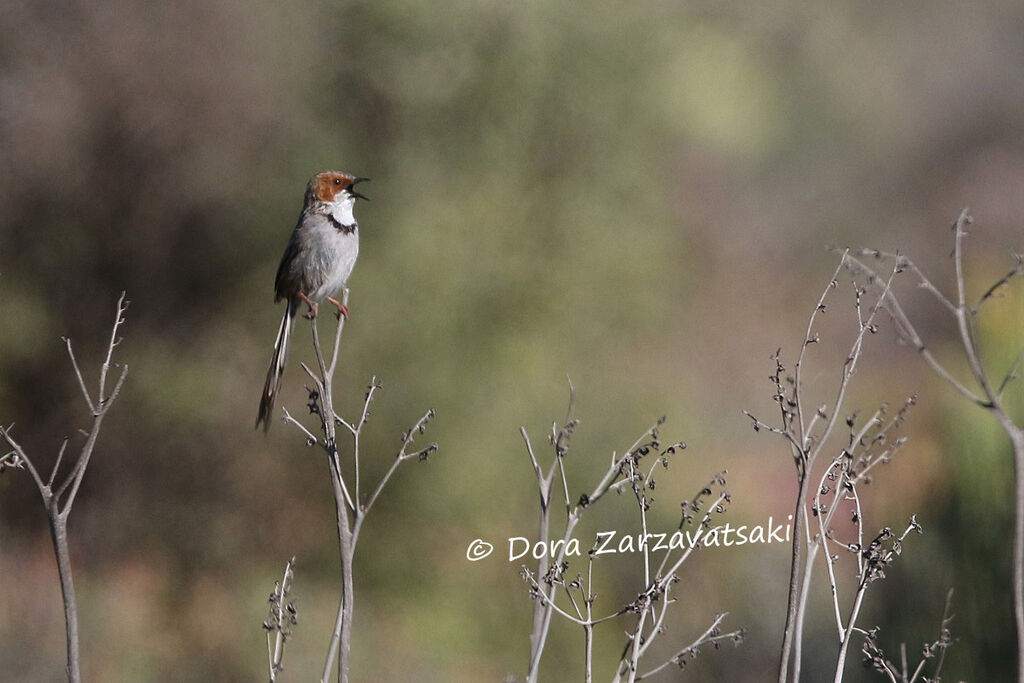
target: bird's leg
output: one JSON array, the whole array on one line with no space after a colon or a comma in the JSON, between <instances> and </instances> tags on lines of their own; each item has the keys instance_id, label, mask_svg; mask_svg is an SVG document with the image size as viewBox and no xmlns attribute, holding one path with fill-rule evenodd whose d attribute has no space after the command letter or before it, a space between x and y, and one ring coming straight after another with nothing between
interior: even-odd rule
<instances>
[{"instance_id":1,"label":"bird's leg","mask_svg":"<svg viewBox=\"0 0 1024 683\"><path fill-rule=\"evenodd\" d=\"M343 316L347 320L349 317L349 311L346 305L331 297L327 297L327 300L337 308L337 313L339 317Z\"/></svg>"},{"instance_id":2,"label":"bird's leg","mask_svg":"<svg viewBox=\"0 0 1024 683\"><path fill-rule=\"evenodd\" d=\"M316 318L318 313L318 304L310 299L303 292L299 291L298 294L299 298L303 300L309 307L309 312L304 316L308 319L312 320Z\"/></svg>"}]
</instances>

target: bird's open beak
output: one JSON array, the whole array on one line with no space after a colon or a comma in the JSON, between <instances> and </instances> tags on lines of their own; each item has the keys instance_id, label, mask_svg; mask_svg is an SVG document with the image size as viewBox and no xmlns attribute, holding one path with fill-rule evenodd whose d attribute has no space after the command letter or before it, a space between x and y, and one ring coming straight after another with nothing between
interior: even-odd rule
<instances>
[{"instance_id":1,"label":"bird's open beak","mask_svg":"<svg viewBox=\"0 0 1024 683\"><path fill-rule=\"evenodd\" d=\"M370 181L370 178L360 177L356 177L352 182L349 188L349 193L353 196L357 198L362 200L369 201L369 199L360 193L353 189L357 183Z\"/></svg>"}]
</instances>

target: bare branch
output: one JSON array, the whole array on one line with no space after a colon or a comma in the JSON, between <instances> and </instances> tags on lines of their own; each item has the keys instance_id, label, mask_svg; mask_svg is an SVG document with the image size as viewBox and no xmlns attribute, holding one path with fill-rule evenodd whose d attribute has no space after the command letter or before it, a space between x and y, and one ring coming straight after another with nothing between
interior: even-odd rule
<instances>
[{"instance_id":1,"label":"bare branch","mask_svg":"<svg viewBox=\"0 0 1024 683\"><path fill-rule=\"evenodd\" d=\"M530 439L525 427L520 427L520 433L523 439L535 473L539 481L544 479L544 478L541 468L537 459Z\"/></svg>"},{"instance_id":2,"label":"bare branch","mask_svg":"<svg viewBox=\"0 0 1024 683\"><path fill-rule=\"evenodd\" d=\"M957 294L957 301L956 310L964 311L966 303L965 282L963 270L963 255L962 242L963 238L966 233L965 229L973 220L970 216L967 208L964 208L953 225L953 229L955 234L954 245L954 261L956 274Z\"/></svg>"},{"instance_id":3,"label":"bare branch","mask_svg":"<svg viewBox=\"0 0 1024 683\"><path fill-rule=\"evenodd\" d=\"M337 314L337 322L331 362L327 372L333 378L339 355L340 345L340 340L344 327L346 319L339 310ZM348 307L350 290L346 287L343 289L341 301L342 305Z\"/></svg>"},{"instance_id":4,"label":"bare branch","mask_svg":"<svg viewBox=\"0 0 1024 683\"><path fill-rule=\"evenodd\" d=\"M275 583L274 590L269 597L270 608L268 618L263 624L267 640L269 682L273 683L277 680L277 676L283 669L282 663L286 644L292 634L292 629L297 623L297 611L291 598L291 586L294 575L295 558L293 556L286 565L282 579ZM271 639L272 632L275 636L272 644Z\"/></svg>"},{"instance_id":5,"label":"bare branch","mask_svg":"<svg viewBox=\"0 0 1024 683\"><path fill-rule=\"evenodd\" d=\"M1008 285L1013 278L1024 275L1024 254L1013 254L1016 261L1016 265L986 290L975 305L971 309L972 315L976 315L984 303L988 300L994 297L996 293L1004 287Z\"/></svg>"},{"instance_id":6,"label":"bare branch","mask_svg":"<svg viewBox=\"0 0 1024 683\"><path fill-rule=\"evenodd\" d=\"M931 282L914 262L902 254L888 252L876 249L862 249L856 252L856 256L867 257L872 257L878 260L891 260L896 268L901 271L908 268L918 279L919 286L932 294L941 305L951 314L955 314L956 306Z\"/></svg>"},{"instance_id":7,"label":"bare branch","mask_svg":"<svg viewBox=\"0 0 1024 683\"><path fill-rule=\"evenodd\" d=\"M70 359L83 396L92 414L96 414L96 409L85 383L83 376L73 351L70 338L62 337L62 339L65 343L67 352Z\"/></svg>"},{"instance_id":8,"label":"bare branch","mask_svg":"<svg viewBox=\"0 0 1024 683\"><path fill-rule=\"evenodd\" d=\"M629 630L614 681L637 681L639 662L663 631L669 605L675 603L670 594L680 567L701 543L695 540L675 551L670 547L654 566L646 513L655 501L650 493L655 487L654 474L659 466L667 467L669 457L687 446L680 441L664 446L659 439L663 416L637 438L621 457L613 453L609 467L590 495L583 494L575 505L571 503L565 459L572 433L579 422L574 416L571 404L575 392L570 390L570 406L564 426L553 425L549 439L553 449L550 468L542 464L525 429L520 430L538 486L541 506L540 545L553 548L554 557L540 554L536 571L523 567L522 575L530 587L530 595L534 602L534 627L530 637L531 649L527 681L537 681L540 663L553 615L584 629L585 681L592 680L593 627L628 614L637 614L636 620ZM620 492L628 487L632 491L640 523L637 550L641 553L643 565L643 587L632 601L613 612L599 618L593 616L592 574L597 545L589 553L586 583L579 574L574 580L567 579L567 548L576 526L585 510L598 502L610 491ZM680 531L688 524L696 524L703 530L708 529L713 515L722 513L729 496L724 490L715 497L712 489L724 486L724 478L720 473L689 502L684 502ZM562 494L567 502L565 528L560 541L548 542L553 477L560 475ZM679 660L695 651L695 645L719 641L717 632L702 636L694 645L679 651ZM556 597L564 595L565 607L557 604ZM640 461L646 457L652 458L647 466Z\"/></svg>"},{"instance_id":9,"label":"bare branch","mask_svg":"<svg viewBox=\"0 0 1024 683\"><path fill-rule=\"evenodd\" d=\"M305 372L312 380L316 386L316 390L320 393L324 392L323 382L321 379L306 363L303 362L299 364Z\"/></svg>"},{"instance_id":10,"label":"bare branch","mask_svg":"<svg viewBox=\"0 0 1024 683\"><path fill-rule=\"evenodd\" d=\"M408 449L412 444L416 434L424 434L429 423L436 415L434 410L430 409L421 417L413 427L404 434L402 446L393 460L389 469L381 479L373 493L365 504L361 506L357 519L353 535L357 536L362 520L368 513L395 472L400 464L406 460L413 459L425 460L430 455L437 451L438 447L435 442L425 448L409 454Z\"/></svg>"},{"instance_id":11,"label":"bare branch","mask_svg":"<svg viewBox=\"0 0 1024 683\"><path fill-rule=\"evenodd\" d=\"M47 488L51 488L58 472L69 441L68 437L65 437L61 444L56 461L51 471L51 474L47 483Z\"/></svg>"},{"instance_id":12,"label":"bare branch","mask_svg":"<svg viewBox=\"0 0 1024 683\"><path fill-rule=\"evenodd\" d=\"M571 622L585 626L593 626L616 618L626 613L628 611L625 607L618 611L596 619L588 618L586 619L574 616L560 608L555 601L547 596L544 589L538 582L532 572L524 566L522 574L533 590L533 597L543 605L552 609L556 613Z\"/></svg>"},{"instance_id":13,"label":"bare branch","mask_svg":"<svg viewBox=\"0 0 1024 683\"><path fill-rule=\"evenodd\" d=\"M303 432L307 438L306 446L322 445L319 439L299 421L294 418L287 410L286 408L282 408L284 415L284 422L293 425Z\"/></svg>"},{"instance_id":14,"label":"bare branch","mask_svg":"<svg viewBox=\"0 0 1024 683\"><path fill-rule=\"evenodd\" d=\"M1020 369L1022 361L1024 361L1024 348L1022 348L1005 374L997 391L997 397L1001 397L1009 383L1019 378L1018 371Z\"/></svg>"},{"instance_id":15,"label":"bare branch","mask_svg":"<svg viewBox=\"0 0 1024 683\"><path fill-rule=\"evenodd\" d=\"M105 385L107 373L112 365L112 355L115 347L118 346L121 340L118 336L119 327L124 324L125 320L124 316L130 303L126 298L126 293L122 292L117 303L117 310L108 345L105 360L101 366L97 401L98 406L102 408L109 400L113 400L116 396L107 397L105 393ZM125 372L122 372L122 381ZM117 386L120 387L120 380Z\"/></svg>"},{"instance_id":16,"label":"bare branch","mask_svg":"<svg viewBox=\"0 0 1024 683\"><path fill-rule=\"evenodd\" d=\"M886 310L892 318L896 326L896 330L905 341L915 348L933 370L937 374L966 398L983 407L987 407L987 402L969 389L953 376L934 356L928 349L899 303L894 293L890 290L882 298ZM854 258L848 256L845 261L852 271L860 273L868 277L868 285L877 290L881 288L878 277L871 268Z\"/></svg>"},{"instance_id":17,"label":"bare branch","mask_svg":"<svg viewBox=\"0 0 1024 683\"><path fill-rule=\"evenodd\" d=\"M409 430L403 434L402 444L391 465L364 504L361 499L361 432L368 422L375 393L381 386L376 377L372 379L364 400L360 416L356 421L346 421L334 408L334 377L340 355L340 345L346 318L338 314L329 363L321 345L316 318L311 319L312 340L317 369L301 364L314 386L308 389L310 413L319 420L320 437L284 409L284 421L299 428L308 446L319 446L327 457L335 502L342 584L341 597L321 676L321 683L328 683L336 661L338 683L347 683L350 661L354 596L353 566L355 550L362 526L368 514L401 463L411 459L424 460L438 449L436 443L410 453L416 435L424 433L428 423L435 415L431 409ZM342 425L351 437L351 457L345 460L352 463L353 478L348 482L342 468L336 425ZM349 293L347 289L343 291L342 304L347 305Z\"/></svg>"},{"instance_id":18,"label":"bare branch","mask_svg":"<svg viewBox=\"0 0 1024 683\"><path fill-rule=\"evenodd\" d=\"M4 459L8 461L12 467L21 468L23 466L27 468L40 493L43 498L44 504L48 504L50 495L48 486L43 484L42 480L32 461L24 450L11 434L14 425L13 424L6 428L0 426L0 434L7 443L9 447L13 449L12 453L5 455Z\"/></svg>"},{"instance_id":19,"label":"bare branch","mask_svg":"<svg viewBox=\"0 0 1024 683\"><path fill-rule=\"evenodd\" d=\"M798 391L801 384L801 377L804 360L807 348L816 340L812 335L813 327L819 313L823 313L826 309L825 302L830 291L836 288L838 283L837 278L842 268L843 261L841 260L828 284L823 291L817 304L809 316L805 335L795 367L795 376L794 391ZM797 416L798 433L796 439L800 443L799 450L803 455L807 446L809 436L805 430L806 427L800 403L797 402L796 410ZM845 260L846 253L842 256Z\"/></svg>"},{"instance_id":20,"label":"bare branch","mask_svg":"<svg viewBox=\"0 0 1024 683\"><path fill-rule=\"evenodd\" d=\"M117 311L106 353L100 372L95 402L89 393L69 339L64 340L80 390L93 418L92 425L86 434L86 440L72 466L54 493L52 488L57 478L68 443L66 437L62 442L56 461L45 484L32 461L11 435L11 427L0 429L0 434L13 450L0 458L0 471L6 466L27 467L40 494L47 514L61 585L66 629L67 675L70 683L81 683L81 673L77 605L68 543L67 524L71 509L93 452L104 416L120 394L127 374L127 365L123 367L112 392L107 396L105 386L107 375L112 364L113 351L120 341L116 334L124 321L124 313L128 305L123 292L117 303Z\"/></svg>"},{"instance_id":21,"label":"bare branch","mask_svg":"<svg viewBox=\"0 0 1024 683\"><path fill-rule=\"evenodd\" d=\"M690 644L678 651L667 660L658 666L636 677L637 681L647 679L673 664L681 668L685 666L686 658L694 656L702 645L712 644L717 648L719 642L730 640L736 644L741 643L745 635L745 631L741 629L727 633L720 633L719 626L728 613L722 613L717 616L705 632Z\"/></svg>"}]
</instances>

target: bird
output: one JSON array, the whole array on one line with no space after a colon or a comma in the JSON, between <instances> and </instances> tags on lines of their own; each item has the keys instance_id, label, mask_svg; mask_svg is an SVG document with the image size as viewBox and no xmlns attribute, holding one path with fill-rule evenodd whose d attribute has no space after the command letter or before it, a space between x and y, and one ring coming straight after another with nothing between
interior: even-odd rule
<instances>
[{"instance_id":1,"label":"bird","mask_svg":"<svg viewBox=\"0 0 1024 683\"><path fill-rule=\"evenodd\" d=\"M314 175L307 184L302 210L283 254L275 279L275 304L284 298L286 306L278 332L259 407L255 428L263 424L265 432L269 430L274 403L279 393L296 316L304 302L309 308L306 318L315 319L320 303L325 299L335 306L339 315L348 318L349 312L346 305L333 298L333 294L345 287L356 262L359 249L359 227L352 211L357 199L369 200L355 189L356 184L370 180L339 171L323 171Z\"/></svg>"}]
</instances>

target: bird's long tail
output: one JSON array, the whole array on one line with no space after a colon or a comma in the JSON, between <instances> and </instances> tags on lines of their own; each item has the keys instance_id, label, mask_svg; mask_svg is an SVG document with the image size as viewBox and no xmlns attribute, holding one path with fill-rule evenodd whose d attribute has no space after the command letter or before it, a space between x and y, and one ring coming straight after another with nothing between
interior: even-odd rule
<instances>
[{"instance_id":1,"label":"bird's long tail","mask_svg":"<svg viewBox=\"0 0 1024 683\"><path fill-rule=\"evenodd\" d=\"M273 354L267 375L260 403L259 410L255 427L259 428L261 421L264 426L264 431L269 431L274 404L280 390L283 373L287 360L289 343L294 327L295 318L299 307L298 299L289 301L286 307L275 342Z\"/></svg>"}]
</instances>

